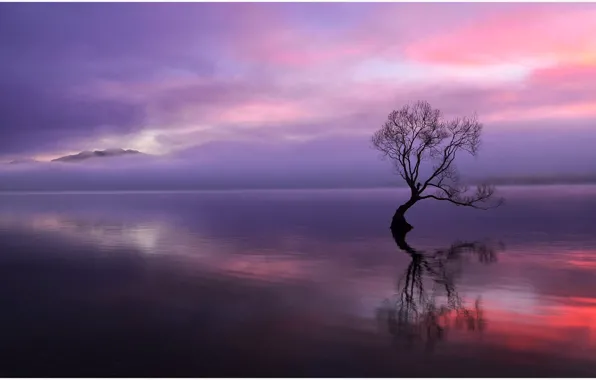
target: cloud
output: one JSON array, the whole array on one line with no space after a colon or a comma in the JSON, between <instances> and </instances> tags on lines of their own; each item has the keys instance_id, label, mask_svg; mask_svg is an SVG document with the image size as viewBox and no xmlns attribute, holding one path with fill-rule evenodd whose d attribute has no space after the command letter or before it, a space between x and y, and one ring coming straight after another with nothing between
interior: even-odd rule
<instances>
[{"instance_id":1,"label":"cloud","mask_svg":"<svg viewBox=\"0 0 596 380\"><path fill-rule=\"evenodd\" d=\"M177 12L175 8L157 6L146 8L124 4L115 4L106 6L73 4L2 4L0 10L0 42L2 59L0 63L0 80L3 90L0 99L0 154L10 154L22 152L36 153L56 149L77 149L82 142L114 132L127 133L144 127L145 106L141 102L94 98L81 92L80 88L88 86L98 80L116 80L122 82L152 78L174 70L191 70L195 72L210 73L212 66L199 50L189 53L188 44L197 39L189 32L199 32L209 21L195 23L193 16L209 10L190 6L189 13Z\"/></svg>"},{"instance_id":2,"label":"cloud","mask_svg":"<svg viewBox=\"0 0 596 380\"><path fill-rule=\"evenodd\" d=\"M85 138L91 135L98 136L115 131L122 133L130 132L141 127L143 118L143 108L138 105L106 100L95 101L82 98L73 98L61 92L61 88L47 84L41 88L4 81L0 98L0 151L4 154L18 153L25 151L32 153L68 148L70 142Z\"/></svg>"},{"instance_id":3,"label":"cloud","mask_svg":"<svg viewBox=\"0 0 596 380\"><path fill-rule=\"evenodd\" d=\"M406 50L406 54L413 59L423 61L470 65L479 65L489 63L498 63L514 61L532 63L545 63L591 59L595 58L596 45L591 37L596 31L596 27L592 21L595 17L596 9L592 4L550 4L546 6L527 6L514 12L505 8L484 17L476 18L463 22L461 26L410 45Z\"/></svg>"},{"instance_id":4,"label":"cloud","mask_svg":"<svg viewBox=\"0 0 596 380\"><path fill-rule=\"evenodd\" d=\"M594 118L595 100L589 89L594 63L588 60L593 44L583 36L590 30L591 5L547 4L73 4L2 4L0 15L0 47L3 59L0 63L0 82L5 90L0 97L0 156L47 156L88 149L119 147L165 153L210 141L269 139L283 144L293 139L311 139L334 135L368 135L381 124L389 111L413 100L426 99L450 116L470 114L476 110L489 131L513 123L519 128L534 128L547 119L557 119L563 124Z\"/></svg>"}]
</instances>

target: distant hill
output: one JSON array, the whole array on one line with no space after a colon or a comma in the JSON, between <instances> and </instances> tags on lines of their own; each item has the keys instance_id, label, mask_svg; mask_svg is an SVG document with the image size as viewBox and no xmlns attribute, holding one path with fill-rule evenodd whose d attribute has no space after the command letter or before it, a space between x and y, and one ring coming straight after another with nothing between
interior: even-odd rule
<instances>
[{"instance_id":1,"label":"distant hill","mask_svg":"<svg viewBox=\"0 0 596 380\"><path fill-rule=\"evenodd\" d=\"M505 177L490 177L482 180L478 179L469 179L468 182L473 183L483 183L483 182L506 186L507 185L549 185L570 184L568 185L577 184L592 184L596 183L596 174L588 173L584 174L562 174L540 175L529 175L523 176L521 175Z\"/></svg>"},{"instance_id":2,"label":"distant hill","mask_svg":"<svg viewBox=\"0 0 596 380\"><path fill-rule=\"evenodd\" d=\"M9 162L8 164L14 165L17 164L27 164L38 163L39 161L30 158L27 158L23 159L16 159Z\"/></svg>"},{"instance_id":3,"label":"distant hill","mask_svg":"<svg viewBox=\"0 0 596 380\"><path fill-rule=\"evenodd\" d=\"M131 155L144 154L136 150L128 149L127 150L121 149L105 149L107 150L83 151L77 154L60 157L52 160L52 162L78 162L94 158L99 158L114 157L127 155Z\"/></svg>"}]
</instances>

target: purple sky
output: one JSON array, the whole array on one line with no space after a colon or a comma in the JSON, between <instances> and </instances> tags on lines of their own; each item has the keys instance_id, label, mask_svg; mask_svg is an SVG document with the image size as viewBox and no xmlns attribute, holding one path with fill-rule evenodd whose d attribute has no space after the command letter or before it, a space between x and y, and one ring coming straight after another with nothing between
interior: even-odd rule
<instances>
[{"instance_id":1,"label":"purple sky","mask_svg":"<svg viewBox=\"0 0 596 380\"><path fill-rule=\"evenodd\" d=\"M392 109L422 98L449 115L478 114L486 129L478 171L506 172L511 164L524 173L542 172L589 171L596 160L593 147L596 141L596 4L348 3L243 3L31 4L0 3L0 162L29 156L42 160L87 149L130 148L159 155L175 156L217 167L221 161L242 162L256 155L257 170L289 157L295 148L303 153L291 163L305 171L328 162L341 161L355 152L373 165L377 157L368 140Z\"/></svg>"}]
</instances>

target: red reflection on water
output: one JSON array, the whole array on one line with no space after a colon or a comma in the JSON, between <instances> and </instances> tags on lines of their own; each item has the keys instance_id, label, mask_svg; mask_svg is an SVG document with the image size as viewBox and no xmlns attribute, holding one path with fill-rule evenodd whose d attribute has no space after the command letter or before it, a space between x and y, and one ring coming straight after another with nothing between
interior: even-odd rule
<instances>
[{"instance_id":1,"label":"red reflection on water","mask_svg":"<svg viewBox=\"0 0 596 380\"><path fill-rule=\"evenodd\" d=\"M538 305L533 313L522 313L511 310L487 307L488 328L482 338L483 343L498 345L513 351L527 351L547 353L554 353L559 356L578 357L593 357L596 353L596 298L571 297L566 299L560 298L550 304Z\"/></svg>"}]
</instances>

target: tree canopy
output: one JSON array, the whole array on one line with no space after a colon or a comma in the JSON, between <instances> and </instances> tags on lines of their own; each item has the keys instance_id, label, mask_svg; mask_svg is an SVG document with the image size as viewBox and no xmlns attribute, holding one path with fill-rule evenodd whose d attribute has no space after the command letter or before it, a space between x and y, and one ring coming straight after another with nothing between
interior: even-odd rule
<instances>
[{"instance_id":1,"label":"tree canopy","mask_svg":"<svg viewBox=\"0 0 596 380\"><path fill-rule=\"evenodd\" d=\"M479 150L483 125L479 122L476 115L468 117L459 117L447 120L442 115L440 110L432 108L428 102L418 101L391 112L383 126L372 136L372 143L387 158L391 160L398 173L405 181L411 190L412 195L406 210L418 200L431 199L447 201L460 206L466 206L485 209L502 204L503 199L495 199L495 187L488 184L479 184L474 191L470 191L469 186L462 181L455 165L455 159L459 153L466 153L476 157ZM430 164L430 174L422 175L422 168L426 163Z\"/></svg>"}]
</instances>

